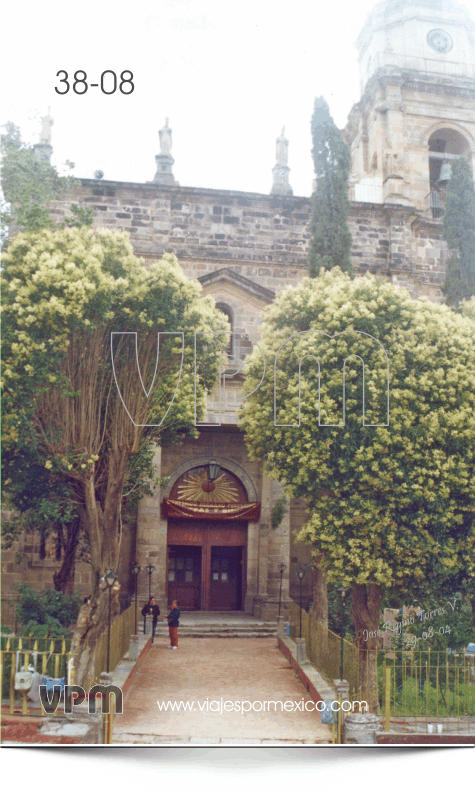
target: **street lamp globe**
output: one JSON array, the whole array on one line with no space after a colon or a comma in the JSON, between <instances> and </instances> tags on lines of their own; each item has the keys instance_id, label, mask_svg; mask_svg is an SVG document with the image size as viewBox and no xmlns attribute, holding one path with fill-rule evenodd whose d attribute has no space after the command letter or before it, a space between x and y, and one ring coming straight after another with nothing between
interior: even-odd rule
<instances>
[{"instance_id":1,"label":"street lamp globe","mask_svg":"<svg viewBox=\"0 0 475 794\"><path fill-rule=\"evenodd\" d=\"M109 569L105 574L103 578L108 588L111 589L114 585L118 578L115 573L111 570Z\"/></svg>"}]
</instances>

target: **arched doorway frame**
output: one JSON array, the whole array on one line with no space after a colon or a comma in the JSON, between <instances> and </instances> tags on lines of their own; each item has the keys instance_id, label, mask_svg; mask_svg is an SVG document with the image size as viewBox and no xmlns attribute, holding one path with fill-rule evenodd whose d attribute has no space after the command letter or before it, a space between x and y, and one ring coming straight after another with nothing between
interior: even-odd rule
<instances>
[{"instance_id":1,"label":"arched doorway frame","mask_svg":"<svg viewBox=\"0 0 475 794\"><path fill-rule=\"evenodd\" d=\"M247 494L248 502L259 501L258 490L252 477L242 466L231 459L213 454L195 456L174 466L167 475L169 481L161 490L161 498L168 498L175 484L180 477L190 470L208 465L212 457L224 469L228 470L240 480ZM252 612L252 600L257 588L259 548L259 521L249 521L247 536L246 594L245 611ZM168 520L162 519L166 526L167 546L168 544ZM168 584L164 582L164 586L166 589ZM166 576L166 569L162 571Z\"/></svg>"},{"instance_id":2,"label":"arched doorway frame","mask_svg":"<svg viewBox=\"0 0 475 794\"><path fill-rule=\"evenodd\" d=\"M253 480L243 467L232 460L218 455L202 455L191 458L175 466L168 474L169 480L167 485L161 491L162 497L168 497L177 479L188 471L195 468L207 465L212 457L221 467L230 471L240 480L246 491L249 502L258 501L258 494L257 489Z\"/></svg>"}]
</instances>

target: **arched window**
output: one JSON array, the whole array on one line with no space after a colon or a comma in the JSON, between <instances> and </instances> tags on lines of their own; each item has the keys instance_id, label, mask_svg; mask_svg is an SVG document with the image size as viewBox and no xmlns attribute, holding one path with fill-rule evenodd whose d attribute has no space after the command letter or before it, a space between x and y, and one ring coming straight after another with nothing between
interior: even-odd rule
<instances>
[{"instance_id":1,"label":"arched window","mask_svg":"<svg viewBox=\"0 0 475 794\"><path fill-rule=\"evenodd\" d=\"M471 159L470 147L466 138L459 132L450 128L441 128L432 133L428 143L430 194L430 211L433 218L438 219L444 215L445 199L445 189L451 174L451 165L453 161L463 156Z\"/></svg>"},{"instance_id":2,"label":"arched window","mask_svg":"<svg viewBox=\"0 0 475 794\"><path fill-rule=\"evenodd\" d=\"M468 142L464 136L458 131L448 128L443 128L433 132L429 139L429 166L430 184L431 190L436 190L444 187L450 176L450 162L462 156L470 157L471 154Z\"/></svg>"},{"instance_id":3,"label":"arched window","mask_svg":"<svg viewBox=\"0 0 475 794\"><path fill-rule=\"evenodd\" d=\"M217 303L216 308L224 314L228 320L231 328L231 333L232 333L234 329L233 314L232 310L227 304L221 303ZM227 347L227 351L228 355L233 355L233 339L232 335L231 335Z\"/></svg>"}]
</instances>

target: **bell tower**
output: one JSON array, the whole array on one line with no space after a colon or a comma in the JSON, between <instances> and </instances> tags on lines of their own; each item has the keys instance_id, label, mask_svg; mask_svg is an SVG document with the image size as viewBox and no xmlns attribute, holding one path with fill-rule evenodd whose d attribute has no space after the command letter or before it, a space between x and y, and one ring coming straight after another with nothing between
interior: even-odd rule
<instances>
[{"instance_id":1,"label":"bell tower","mask_svg":"<svg viewBox=\"0 0 475 794\"><path fill-rule=\"evenodd\" d=\"M352 151L351 198L355 201L413 206L432 219L443 216L444 189L450 175L451 162L461 156L467 156L473 168L475 164L475 26L466 9L452 0L382 0L370 13L357 40L361 87L361 99L350 112L344 135Z\"/></svg>"}]
</instances>

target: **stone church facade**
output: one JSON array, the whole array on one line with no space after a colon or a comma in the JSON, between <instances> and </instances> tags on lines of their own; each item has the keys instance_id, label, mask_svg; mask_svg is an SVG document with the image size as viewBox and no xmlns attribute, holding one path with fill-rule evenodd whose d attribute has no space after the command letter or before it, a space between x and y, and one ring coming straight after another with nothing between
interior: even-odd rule
<instances>
[{"instance_id":1,"label":"stone church facade","mask_svg":"<svg viewBox=\"0 0 475 794\"><path fill-rule=\"evenodd\" d=\"M361 100L351 109L344 135L352 153L350 227L353 238L352 261L356 275L372 272L408 289L413 296L441 301L446 255L442 232L444 192L453 159L465 155L474 166L475 144L475 27L463 7L449 0L383 0L371 12L357 41L361 80ZM271 507L282 494L281 485L265 476L261 462L250 462L233 407L225 406L218 425L215 405L210 402L207 427L201 427L199 438L176 447L158 449L155 458L157 473L168 478L166 486L140 502L136 523L125 532L119 578L125 590L132 587L129 566L136 559L141 566L153 565L152 590L162 606L175 596L188 609L241 609L265 620L277 616L281 578L278 565L285 564L282 582L282 601L298 593L297 567L308 566L304 581L304 600L311 598L312 580L309 549L294 539L305 518L304 503L293 499L279 527L271 527ZM145 184L85 179L65 201L52 203L53 218L62 220L71 201L93 208L95 226L128 231L136 253L150 263L166 252L175 252L187 276L200 280L204 295L211 295L232 324L234 365L237 371L250 346L244 335L258 343L262 311L286 286L298 284L306 275L311 198L294 196L290 187L285 132L279 136L273 186L270 195L179 186L175 183L170 128L167 121L161 132L154 180ZM4 554L4 586L10 591L20 569ZM232 394L238 394L243 381L239 371L227 382ZM32 568L42 568L36 551L31 552L33 564L20 575L34 579ZM148 596L148 579L144 572L139 575L140 599ZM44 142L37 145L39 155L48 156ZM219 506L218 499L231 507L228 515ZM77 577L87 577L86 569L80 564ZM210 466L220 466L214 479ZM86 591L87 583L79 578L77 583Z\"/></svg>"}]
</instances>

